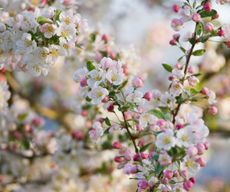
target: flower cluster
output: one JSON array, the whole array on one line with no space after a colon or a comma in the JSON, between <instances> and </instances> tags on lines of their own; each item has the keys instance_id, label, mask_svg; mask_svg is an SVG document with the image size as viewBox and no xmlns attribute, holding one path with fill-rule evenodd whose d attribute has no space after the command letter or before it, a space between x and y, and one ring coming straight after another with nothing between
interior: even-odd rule
<instances>
[{"instance_id":1,"label":"flower cluster","mask_svg":"<svg viewBox=\"0 0 230 192\"><path fill-rule=\"evenodd\" d=\"M51 8L45 8L43 9L36 9L34 12L25 10L25 11L18 13L15 17L5 16L1 21L0 28L0 34L1 44L0 48L3 53L7 53L17 57L17 67L20 67L22 69L28 70L35 75L39 75L42 74L46 75L51 65L56 62L57 58L60 56L66 56L70 54L71 50L77 46L78 42L78 34L80 30L81 26L81 17L70 10L68 11L62 11Z\"/></svg>"},{"instance_id":2,"label":"flower cluster","mask_svg":"<svg viewBox=\"0 0 230 192\"><path fill-rule=\"evenodd\" d=\"M205 87L200 89L199 80L199 74L190 64L191 56L201 56L205 53L205 49L195 49L197 44L205 43L210 37L222 36L223 29L219 26L215 26L213 20L217 19L218 13L211 6L210 1L203 1L191 4L186 1L180 6L174 5L173 10L181 15L181 19L172 19L172 27L175 31L179 31L186 21L195 24L195 32L182 43L180 34L175 34L170 42L171 45L178 46L183 53L183 55L173 67L167 64L163 64L164 69L170 73L169 78L170 84L167 92L163 93L157 90L144 92L140 89L144 86L144 79L140 76L129 76L121 61L108 58L103 58L99 63L90 61L87 62L87 67L77 70L74 76L74 80L79 83L82 96L86 98L86 101L90 104L103 107L102 115L98 115L89 133L91 138L96 139L104 135L113 133L114 138L118 133L118 137L112 144L113 148L118 149L118 155L113 159L118 163L118 167L123 169L126 174L132 174L137 181L138 185L138 191L189 191L195 183L195 176L199 169L205 166L205 161L203 155L204 151L208 149L207 138L209 131L202 118L202 110L194 105L197 101L206 100L209 106L208 112L214 115L217 113L215 93ZM134 146L134 151L125 144L121 142L125 141L121 135L127 137ZM187 44L190 44L190 48L186 48Z\"/></svg>"}]
</instances>

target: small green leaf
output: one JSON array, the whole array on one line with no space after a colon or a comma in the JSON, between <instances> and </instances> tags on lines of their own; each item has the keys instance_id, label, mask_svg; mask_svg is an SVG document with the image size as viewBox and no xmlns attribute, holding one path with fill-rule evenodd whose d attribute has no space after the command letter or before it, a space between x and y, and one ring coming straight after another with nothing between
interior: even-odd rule
<instances>
[{"instance_id":1,"label":"small green leaf","mask_svg":"<svg viewBox=\"0 0 230 192\"><path fill-rule=\"evenodd\" d=\"M201 50L197 50L192 53L194 56L201 56L205 53L205 49L199 49Z\"/></svg>"},{"instance_id":2,"label":"small green leaf","mask_svg":"<svg viewBox=\"0 0 230 192\"><path fill-rule=\"evenodd\" d=\"M47 17L41 16L40 16L37 18L37 22L42 25L46 23L52 23L52 21L51 20L46 18Z\"/></svg>"},{"instance_id":3,"label":"small green leaf","mask_svg":"<svg viewBox=\"0 0 230 192\"><path fill-rule=\"evenodd\" d=\"M104 122L107 124L105 125L111 126L111 123L108 117L107 116L104 120Z\"/></svg>"},{"instance_id":4,"label":"small green leaf","mask_svg":"<svg viewBox=\"0 0 230 192\"><path fill-rule=\"evenodd\" d=\"M27 119L28 114L26 113L22 113L24 114L19 114L18 116L18 120L21 122L25 121L26 117Z\"/></svg>"},{"instance_id":5,"label":"small green leaf","mask_svg":"<svg viewBox=\"0 0 230 192\"><path fill-rule=\"evenodd\" d=\"M148 148L152 143L149 143L145 145L140 148L140 152L143 152L147 150Z\"/></svg>"},{"instance_id":6,"label":"small green leaf","mask_svg":"<svg viewBox=\"0 0 230 192\"><path fill-rule=\"evenodd\" d=\"M87 67L88 71L91 71L95 69L95 67L92 61L87 61Z\"/></svg>"},{"instance_id":7,"label":"small green leaf","mask_svg":"<svg viewBox=\"0 0 230 192\"><path fill-rule=\"evenodd\" d=\"M204 29L204 27L202 23L200 21L198 24L197 22L196 30L196 34L199 36L203 33Z\"/></svg>"},{"instance_id":8,"label":"small green leaf","mask_svg":"<svg viewBox=\"0 0 230 192\"><path fill-rule=\"evenodd\" d=\"M167 64L163 63L165 64L162 64L162 65L166 71L170 72L171 73L173 69L171 65Z\"/></svg>"},{"instance_id":9,"label":"small green leaf","mask_svg":"<svg viewBox=\"0 0 230 192\"><path fill-rule=\"evenodd\" d=\"M62 10L55 10L54 18L53 16L54 21L58 21L60 17L61 11Z\"/></svg>"}]
</instances>

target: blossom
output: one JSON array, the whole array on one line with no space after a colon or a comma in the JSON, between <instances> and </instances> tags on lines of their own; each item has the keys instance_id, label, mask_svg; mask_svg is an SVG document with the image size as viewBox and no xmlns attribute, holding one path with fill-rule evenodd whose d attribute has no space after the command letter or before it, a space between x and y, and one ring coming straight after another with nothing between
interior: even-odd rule
<instances>
[{"instance_id":1,"label":"blossom","mask_svg":"<svg viewBox=\"0 0 230 192\"><path fill-rule=\"evenodd\" d=\"M177 144L178 146L182 146L186 147L190 146L191 142L192 144L191 138L192 132L190 131L189 130L186 126L185 128L183 128L178 131L176 137L177 135Z\"/></svg>"},{"instance_id":2,"label":"blossom","mask_svg":"<svg viewBox=\"0 0 230 192\"><path fill-rule=\"evenodd\" d=\"M90 91L88 95L90 99L91 98L92 100L92 104L100 104L103 99L109 94L108 90L99 86L98 87L96 86L94 87L93 87L91 91Z\"/></svg>"},{"instance_id":3,"label":"blossom","mask_svg":"<svg viewBox=\"0 0 230 192\"><path fill-rule=\"evenodd\" d=\"M160 149L168 150L175 146L176 142L176 140L174 136L174 134L172 130L168 130L166 131L161 133L157 135L156 142L156 146Z\"/></svg>"},{"instance_id":4,"label":"blossom","mask_svg":"<svg viewBox=\"0 0 230 192\"><path fill-rule=\"evenodd\" d=\"M45 37L49 39L55 35L57 31L57 29L56 25L47 23L43 24L40 28L40 30L44 35Z\"/></svg>"},{"instance_id":5,"label":"blossom","mask_svg":"<svg viewBox=\"0 0 230 192\"><path fill-rule=\"evenodd\" d=\"M92 139L97 139L103 135L103 130L102 126L100 122L96 121L95 123L94 121L93 127L90 131L89 134Z\"/></svg>"}]
</instances>

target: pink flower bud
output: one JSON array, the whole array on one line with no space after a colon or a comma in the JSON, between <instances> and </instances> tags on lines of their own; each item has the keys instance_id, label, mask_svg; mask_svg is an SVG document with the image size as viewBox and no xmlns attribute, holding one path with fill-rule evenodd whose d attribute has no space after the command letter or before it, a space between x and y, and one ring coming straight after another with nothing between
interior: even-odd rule
<instances>
[{"instance_id":1,"label":"pink flower bud","mask_svg":"<svg viewBox=\"0 0 230 192\"><path fill-rule=\"evenodd\" d=\"M88 115L88 114L87 110L82 110L81 113L82 116L85 117Z\"/></svg>"},{"instance_id":2,"label":"pink flower bud","mask_svg":"<svg viewBox=\"0 0 230 192\"><path fill-rule=\"evenodd\" d=\"M207 141L204 143L205 149L206 150L208 150L209 146L209 143Z\"/></svg>"},{"instance_id":3,"label":"pink flower bud","mask_svg":"<svg viewBox=\"0 0 230 192\"><path fill-rule=\"evenodd\" d=\"M205 148L204 144L200 143L199 142L196 146L198 151L198 155L202 155L204 153L205 149Z\"/></svg>"},{"instance_id":4,"label":"pink flower bud","mask_svg":"<svg viewBox=\"0 0 230 192\"><path fill-rule=\"evenodd\" d=\"M120 163L124 161L124 158L120 156L116 156L114 159L114 160L116 163Z\"/></svg>"},{"instance_id":5,"label":"pink flower bud","mask_svg":"<svg viewBox=\"0 0 230 192\"><path fill-rule=\"evenodd\" d=\"M169 44L173 46L177 45L177 41L174 39L173 39L169 41Z\"/></svg>"},{"instance_id":6,"label":"pink flower bud","mask_svg":"<svg viewBox=\"0 0 230 192\"><path fill-rule=\"evenodd\" d=\"M115 143L114 141L112 145L114 149L121 149L122 145L121 144L119 141L115 141Z\"/></svg>"},{"instance_id":7,"label":"pink flower bud","mask_svg":"<svg viewBox=\"0 0 230 192\"><path fill-rule=\"evenodd\" d=\"M109 101L109 97L107 96L103 98L102 103L107 103Z\"/></svg>"},{"instance_id":8,"label":"pink flower bud","mask_svg":"<svg viewBox=\"0 0 230 192\"><path fill-rule=\"evenodd\" d=\"M83 87L87 86L87 79L86 78L82 78L80 81L80 86Z\"/></svg>"},{"instance_id":9,"label":"pink flower bud","mask_svg":"<svg viewBox=\"0 0 230 192\"><path fill-rule=\"evenodd\" d=\"M214 29L214 25L211 23L206 23L204 28L206 28L204 29L208 32L212 32Z\"/></svg>"},{"instance_id":10,"label":"pink flower bud","mask_svg":"<svg viewBox=\"0 0 230 192\"><path fill-rule=\"evenodd\" d=\"M107 108L107 109L109 112L113 112L114 110L114 105L111 103Z\"/></svg>"},{"instance_id":11,"label":"pink flower bud","mask_svg":"<svg viewBox=\"0 0 230 192\"><path fill-rule=\"evenodd\" d=\"M107 34L103 34L101 38L106 44L109 40L109 36Z\"/></svg>"},{"instance_id":12,"label":"pink flower bud","mask_svg":"<svg viewBox=\"0 0 230 192\"><path fill-rule=\"evenodd\" d=\"M144 139L140 139L138 142L138 146L140 147L142 147L146 144L145 143Z\"/></svg>"},{"instance_id":13,"label":"pink flower bud","mask_svg":"<svg viewBox=\"0 0 230 192\"><path fill-rule=\"evenodd\" d=\"M212 2L208 1L203 5L203 9L208 12L210 12L212 10L211 3Z\"/></svg>"},{"instance_id":14,"label":"pink flower bud","mask_svg":"<svg viewBox=\"0 0 230 192\"><path fill-rule=\"evenodd\" d=\"M80 130L75 130L77 131L73 131L71 135L72 135L72 138L78 140L79 141L83 140L84 136L84 133Z\"/></svg>"},{"instance_id":15,"label":"pink flower bud","mask_svg":"<svg viewBox=\"0 0 230 192\"><path fill-rule=\"evenodd\" d=\"M189 191L192 187L194 185L193 182L192 183L189 179L187 182L186 180L183 184L183 188L187 191Z\"/></svg>"},{"instance_id":16,"label":"pink flower bud","mask_svg":"<svg viewBox=\"0 0 230 192\"><path fill-rule=\"evenodd\" d=\"M192 16L192 20L195 22L200 22L201 21L201 17L199 13L194 13Z\"/></svg>"},{"instance_id":17,"label":"pink flower bud","mask_svg":"<svg viewBox=\"0 0 230 192\"><path fill-rule=\"evenodd\" d=\"M196 182L196 181L194 177L192 177L189 179L194 185Z\"/></svg>"},{"instance_id":18,"label":"pink flower bud","mask_svg":"<svg viewBox=\"0 0 230 192\"><path fill-rule=\"evenodd\" d=\"M216 115L218 112L218 110L216 106L210 106L208 110L209 114L214 115Z\"/></svg>"},{"instance_id":19,"label":"pink flower bud","mask_svg":"<svg viewBox=\"0 0 230 192\"><path fill-rule=\"evenodd\" d=\"M180 6L176 4L175 3L172 7L173 11L176 13L178 13L180 9Z\"/></svg>"},{"instance_id":20,"label":"pink flower bud","mask_svg":"<svg viewBox=\"0 0 230 192\"><path fill-rule=\"evenodd\" d=\"M201 93L207 96L209 93L209 89L207 87L203 87L201 91Z\"/></svg>"},{"instance_id":21,"label":"pink flower bud","mask_svg":"<svg viewBox=\"0 0 230 192\"><path fill-rule=\"evenodd\" d=\"M164 173L164 177L170 180L171 179L173 178L173 172L170 170L166 170Z\"/></svg>"},{"instance_id":22,"label":"pink flower bud","mask_svg":"<svg viewBox=\"0 0 230 192\"><path fill-rule=\"evenodd\" d=\"M143 97L145 99L149 101L151 101L153 97L153 93L150 91L149 91L145 93Z\"/></svg>"},{"instance_id":23,"label":"pink flower bud","mask_svg":"<svg viewBox=\"0 0 230 192\"><path fill-rule=\"evenodd\" d=\"M206 163L203 158L200 158L196 159L196 161L200 166L201 167L205 167Z\"/></svg>"},{"instance_id":24,"label":"pink flower bud","mask_svg":"<svg viewBox=\"0 0 230 192\"><path fill-rule=\"evenodd\" d=\"M144 83L143 84L143 79L141 77L137 76L133 79L132 83L135 88L138 88L143 87Z\"/></svg>"},{"instance_id":25,"label":"pink flower bud","mask_svg":"<svg viewBox=\"0 0 230 192\"><path fill-rule=\"evenodd\" d=\"M139 180L138 183L138 188L142 189L143 190L148 188L148 182L145 180Z\"/></svg>"},{"instance_id":26,"label":"pink flower bud","mask_svg":"<svg viewBox=\"0 0 230 192\"><path fill-rule=\"evenodd\" d=\"M221 28L220 28L217 33L217 35L221 37L225 35L225 31Z\"/></svg>"},{"instance_id":27,"label":"pink flower bud","mask_svg":"<svg viewBox=\"0 0 230 192\"><path fill-rule=\"evenodd\" d=\"M187 154L191 157L192 157L198 154L198 149L197 148L192 146L193 147L189 147L187 151Z\"/></svg>"}]
</instances>

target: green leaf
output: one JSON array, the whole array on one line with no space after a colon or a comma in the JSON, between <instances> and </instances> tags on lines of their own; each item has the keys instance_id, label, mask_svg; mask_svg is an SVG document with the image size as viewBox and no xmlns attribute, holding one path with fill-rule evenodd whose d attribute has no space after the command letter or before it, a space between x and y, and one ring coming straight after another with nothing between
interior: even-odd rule
<instances>
[{"instance_id":1,"label":"green leaf","mask_svg":"<svg viewBox=\"0 0 230 192\"><path fill-rule=\"evenodd\" d=\"M111 126L111 123L108 117L107 116L104 120L104 122L107 124L105 125Z\"/></svg>"},{"instance_id":2,"label":"green leaf","mask_svg":"<svg viewBox=\"0 0 230 192\"><path fill-rule=\"evenodd\" d=\"M91 71L95 69L95 67L92 61L87 61L87 67L88 71Z\"/></svg>"},{"instance_id":3,"label":"green leaf","mask_svg":"<svg viewBox=\"0 0 230 192\"><path fill-rule=\"evenodd\" d=\"M203 33L204 29L204 27L202 23L200 21L198 24L197 22L196 30L196 34L199 36Z\"/></svg>"},{"instance_id":4,"label":"green leaf","mask_svg":"<svg viewBox=\"0 0 230 192\"><path fill-rule=\"evenodd\" d=\"M171 65L167 64L163 63L165 64L162 64L162 65L166 71L170 72L171 73L173 69Z\"/></svg>"},{"instance_id":5,"label":"green leaf","mask_svg":"<svg viewBox=\"0 0 230 192\"><path fill-rule=\"evenodd\" d=\"M197 50L192 53L192 55L197 56L201 56L205 53L205 49L199 49L201 50Z\"/></svg>"},{"instance_id":6,"label":"green leaf","mask_svg":"<svg viewBox=\"0 0 230 192\"><path fill-rule=\"evenodd\" d=\"M61 11L62 10L55 10L54 18L53 16L54 21L58 21L60 17Z\"/></svg>"},{"instance_id":7,"label":"green leaf","mask_svg":"<svg viewBox=\"0 0 230 192\"><path fill-rule=\"evenodd\" d=\"M52 23L52 21L51 20L46 18L47 17L41 16L40 16L37 18L37 22L42 25L46 23Z\"/></svg>"},{"instance_id":8,"label":"green leaf","mask_svg":"<svg viewBox=\"0 0 230 192\"><path fill-rule=\"evenodd\" d=\"M214 19L217 13L217 11L215 10L211 10L210 12L208 11L202 11L199 13L202 18L208 17L212 17L210 18Z\"/></svg>"},{"instance_id":9,"label":"green leaf","mask_svg":"<svg viewBox=\"0 0 230 192\"><path fill-rule=\"evenodd\" d=\"M98 33L91 33L90 36L90 40L92 43L95 42L97 34Z\"/></svg>"},{"instance_id":10,"label":"green leaf","mask_svg":"<svg viewBox=\"0 0 230 192\"><path fill-rule=\"evenodd\" d=\"M140 152L143 152L147 150L148 148L152 143L149 143L145 145L140 148Z\"/></svg>"},{"instance_id":11,"label":"green leaf","mask_svg":"<svg viewBox=\"0 0 230 192\"><path fill-rule=\"evenodd\" d=\"M29 149L30 147L30 142L26 139L25 138L22 142L22 147L25 149Z\"/></svg>"},{"instance_id":12,"label":"green leaf","mask_svg":"<svg viewBox=\"0 0 230 192\"><path fill-rule=\"evenodd\" d=\"M163 113L161 111L157 109L153 109L149 111L149 112L160 119L165 119L165 117Z\"/></svg>"},{"instance_id":13,"label":"green leaf","mask_svg":"<svg viewBox=\"0 0 230 192\"><path fill-rule=\"evenodd\" d=\"M24 122L28 115L27 113L22 113L24 114L20 114L18 115L18 119L20 122Z\"/></svg>"}]
</instances>

